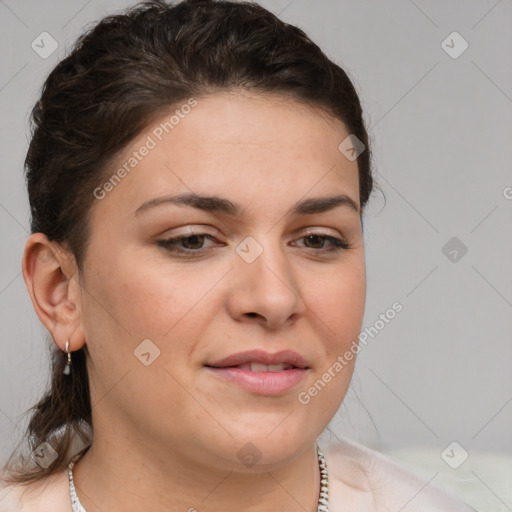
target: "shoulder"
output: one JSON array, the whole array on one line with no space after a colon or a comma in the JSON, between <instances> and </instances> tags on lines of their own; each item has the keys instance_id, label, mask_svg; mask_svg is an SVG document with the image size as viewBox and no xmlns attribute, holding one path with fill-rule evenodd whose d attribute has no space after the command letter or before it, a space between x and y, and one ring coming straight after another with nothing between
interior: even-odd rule
<instances>
[{"instance_id":1,"label":"shoulder","mask_svg":"<svg viewBox=\"0 0 512 512\"><path fill-rule=\"evenodd\" d=\"M400 510L407 512L476 512L474 509L455 496L395 462L388 457L363 445L347 439L341 439L339 443L331 446L325 451L329 482L329 512L339 512L347 510L354 512L384 512Z\"/></svg>"},{"instance_id":2,"label":"shoulder","mask_svg":"<svg viewBox=\"0 0 512 512\"><path fill-rule=\"evenodd\" d=\"M0 512L69 512L71 505L71 500L69 494L69 483L67 469L64 469L53 474L38 482L26 485L16 484L8 484L4 481L0 479Z\"/></svg>"}]
</instances>

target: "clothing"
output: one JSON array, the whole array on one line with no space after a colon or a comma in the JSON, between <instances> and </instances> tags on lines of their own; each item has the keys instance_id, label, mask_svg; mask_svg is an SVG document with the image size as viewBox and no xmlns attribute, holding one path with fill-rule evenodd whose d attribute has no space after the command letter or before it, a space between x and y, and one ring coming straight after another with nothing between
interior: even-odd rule
<instances>
[{"instance_id":1,"label":"clothing","mask_svg":"<svg viewBox=\"0 0 512 512\"><path fill-rule=\"evenodd\" d=\"M479 512L453 495L396 463L386 456L363 445L347 439L340 439L339 443L326 447L322 447L327 465L329 485L329 512ZM42 483L30 489L22 499L23 486L0 486L0 512L72 512L69 488L69 478L67 468L49 477Z\"/></svg>"},{"instance_id":2,"label":"clothing","mask_svg":"<svg viewBox=\"0 0 512 512\"><path fill-rule=\"evenodd\" d=\"M329 479L329 512L479 512L452 494L410 471L383 454L354 441L341 438L340 442L324 450Z\"/></svg>"}]
</instances>

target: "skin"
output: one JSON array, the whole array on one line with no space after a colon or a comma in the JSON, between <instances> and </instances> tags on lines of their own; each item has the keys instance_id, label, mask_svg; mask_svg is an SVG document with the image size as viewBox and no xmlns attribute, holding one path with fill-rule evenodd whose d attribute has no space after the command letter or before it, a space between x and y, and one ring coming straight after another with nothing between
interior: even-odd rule
<instances>
[{"instance_id":1,"label":"skin","mask_svg":"<svg viewBox=\"0 0 512 512\"><path fill-rule=\"evenodd\" d=\"M37 313L63 351L67 339L73 352L87 343L94 435L93 446L75 466L74 477L78 496L88 512L100 510L153 511L316 511L320 484L315 441L337 411L347 391L353 371L355 358L305 406L297 400L298 394L312 386L356 340L362 324L366 289L363 237L359 212L345 206L308 216L286 216L288 210L297 200L343 194L359 205L358 161L349 161L337 148L349 134L343 124L318 110L292 100L232 91L199 98L197 106L118 184L101 200L95 199L90 215L91 235L82 271L78 271L72 255L40 233L30 236L24 256L24 276ZM234 353L255 348L276 352L287 348L302 354L311 366L303 383L279 396L260 396L213 376L203 365ZM206 212L190 207L164 204L135 215L135 209L150 199L192 191L198 194L222 196L247 209L241 217ZM173 254L156 242L174 236L191 236L188 228L214 236L177 244L191 255L185 257ZM253 263L247 263L235 250L248 235L254 238L264 251ZM147 367L134 354L134 350L147 338L159 348L161 354ZM120 166L170 114L166 113L131 143L115 163ZM262 457L250 468L236 454L251 441ZM351 247L331 253L329 240L306 238L312 232L345 239ZM191 251L203 247L202 254L194 256Z\"/></svg>"}]
</instances>

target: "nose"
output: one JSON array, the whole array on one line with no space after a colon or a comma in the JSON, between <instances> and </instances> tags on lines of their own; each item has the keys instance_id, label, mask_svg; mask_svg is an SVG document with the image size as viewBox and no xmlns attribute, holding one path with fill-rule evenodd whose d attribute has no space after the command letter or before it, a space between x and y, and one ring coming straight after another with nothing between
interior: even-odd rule
<instances>
[{"instance_id":1,"label":"nose","mask_svg":"<svg viewBox=\"0 0 512 512\"><path fill-rule=\"evenodd\" d=\"M270 329L279 329L287 324L297 320L306 309L302 294L292 267L284 250L277 241L270 241L268 236L262 244L260 236L257 242L253 239L244 246L242 242L235 255L234 267L230 274L230 285L228 299L228 311L236 321L259 323ZM253 260L258 253L260 254Z\"/></svg>"}]
</instances>

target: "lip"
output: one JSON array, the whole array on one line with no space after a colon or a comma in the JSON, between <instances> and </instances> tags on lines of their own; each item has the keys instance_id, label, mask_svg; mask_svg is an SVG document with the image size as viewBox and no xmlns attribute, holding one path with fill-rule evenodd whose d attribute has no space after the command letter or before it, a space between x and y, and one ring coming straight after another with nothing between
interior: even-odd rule
<instances>
[{"instance_id":1,"label":"lip","mask_svg":"<svg viewBox=\"0 0 512 512\"><path fill-rule=\"evenodd\" d=\"M259 349L233 354L227 357L205 365L206 369L217 377L239 386L247 391L260 395L273 396L282 394L292 389L301 383L310 369L305 359L299 353L289 350L284 350L273 354ZM235 366L251 362L260 363L267 365L286 363L293 365L293 368L276 372L257 372L235 367Z\"/></svg>"},{"instance_id":2,"label":"lip","mask_svg":"<svg viewBox=\"0 0 512 512\"><path fill-rule=\"evenodd\" d=\"M296 368L274 372L254 372L232 367L216 368L207 366L206 369L214 375L226 381L231 382L250 392L261 395L274 396L282 394L296 387L305 377L309 370L308 369Z\"/></svg>"},{"instance_id":3,"label":"lip","mask_svg":"<svg viewBox=\"0 0 512 512\"><path fill-rule=\"evenodd\" d=\"M262 364L271 365L285 363L291 364L299 369L309 369L307 362L300 354L291 350L285 350L274 353L270 353L260 349L256 349L237 353L216 361L210 363L206 363L204 366L222 368L231 367L251 362L262 363Z\"/></svg>"}]
</instances>

